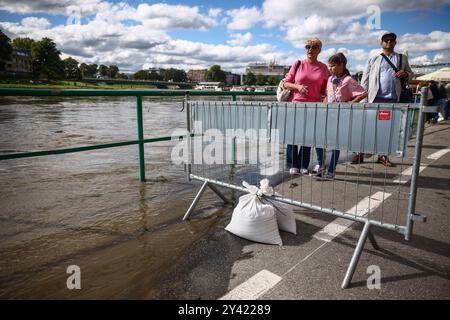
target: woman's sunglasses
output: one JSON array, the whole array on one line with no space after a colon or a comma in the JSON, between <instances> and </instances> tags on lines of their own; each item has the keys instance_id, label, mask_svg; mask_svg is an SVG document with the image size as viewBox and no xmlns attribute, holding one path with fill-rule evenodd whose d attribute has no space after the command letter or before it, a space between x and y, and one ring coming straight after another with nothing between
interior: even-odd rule
<instances>
[{"instance_id":1,"label":"woman's sunglasses","mask_svg":"<svg viewBox=\"0 0 450 320\"><path fill-rule=\"evenodd\" d=\"M309 49L315 50L319 49L319 46L317 45L311 45L313 46L309 45L306 45L305 48L307 50L311 50Z\"/></svg>"}]
</instances>

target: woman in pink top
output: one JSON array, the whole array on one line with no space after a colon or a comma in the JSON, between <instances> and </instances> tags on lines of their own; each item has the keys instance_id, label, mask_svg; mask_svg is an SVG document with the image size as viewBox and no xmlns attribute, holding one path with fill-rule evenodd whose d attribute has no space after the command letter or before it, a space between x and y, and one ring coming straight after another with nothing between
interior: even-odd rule
<instances>
[{"instance_id":1,"label":"woman in pink top","mask_svg":"<svg viewBox=\"0 0 450 320\"><path fill-rule=\"evenodd\" d=\"M328 69L326 65L317 60L319 53L321 52L322 44L320 40L316 38L311 38L305 43L306 56L305 60L295 62L291 67L289 72L284 79L284 86L292 91L288 101L297 102L321 102L322 98L325 94L326 90L327 81L329 74ZM300 151L296 145L287 145L287 164L290 169L290 173L298 173L307 174L310 160L311 147L301 146ZM296 68L298 63L301 64ZM294 73L297 68L296 75Z\"/></svg>"}]
</instances>

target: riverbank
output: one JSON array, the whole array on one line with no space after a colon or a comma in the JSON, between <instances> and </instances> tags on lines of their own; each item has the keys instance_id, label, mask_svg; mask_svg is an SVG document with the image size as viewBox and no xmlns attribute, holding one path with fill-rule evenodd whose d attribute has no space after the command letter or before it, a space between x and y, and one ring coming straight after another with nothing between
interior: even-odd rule
<instances>
[{"instance_id":1,"label":"riverbank","mask_svg":"<svg viewBox=\"0 0 450 320\"><path fill-rule=\"evenodd\" d=\"M4 80L0 82L0 88L16 88L39 89L156 89L156 86L151 85L129 84L114 84L98 83L98 84L79 81L60 81L44 82L34 83L19 81L13 84L12 81L6 81Z\"/></svg>"}]
</instances>

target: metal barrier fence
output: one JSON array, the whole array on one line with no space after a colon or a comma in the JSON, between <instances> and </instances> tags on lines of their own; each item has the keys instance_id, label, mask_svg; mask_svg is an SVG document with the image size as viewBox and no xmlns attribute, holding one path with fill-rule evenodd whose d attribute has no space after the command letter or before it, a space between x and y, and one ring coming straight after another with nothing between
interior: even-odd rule
<instances>
[{"instance_id":1,"label":"metal barrier fence","mask_svg":"<svg viewBox=\"0 0 450 320\"><path fill-rule=\"evenodd\" d=\"M10 89L0 88L0 96L11 96L15 97L19 96L78 97L95 97L102 96L125 97L136 97L137 131L137 140L119 141L106 144L100 144L77 147L71 147L59 149L34 151L29 151L17 153L0 154L0 161L5 160L61 154L79 152L132 145L138 145L139 165L139 179L142 183L146 180L145 177L144 144L164 141L177 140L186 136L176 137L168 136L144 139L142 108L142 98L147 96L150 97L184 97L183 105L188 96L229 96L234 102L238 96L274 96L274 92L249 92L245 91L227 92L204 91L176 90L108 90L86 89L32 89L12 88Z\"/></svg>"},{"instance_id":2,"label":"metal barrier fence","mask_svg":"<svg viewBox=\"0 0 450 320\"><path fill-rule=\"evenodd\" d=\"M249 192L241 186L243 180L257 185L264 176L271 175L272 181L277 180L273 199L287 204L365 224L342 284L345 289L350 283L365 242L368 237L374 248L379 249L370 227L378 227L402 234L407 241L411 238L414 221L426 222L426 217L415 212L416 197L424 128L424 113L433 111L431 107L426 108L424 98L419 104L358 104L282 103L260 102L249 103L239 102L202 102L188 101L187 106L187 127L190 134L188 138L187 177L204 183L183 218L187 220L208 186L226 202L231 202L217 187L223 187L243 192ZM301 145L300 158L310 147L340 150L342 161L337 164L334 178L326 179L311 175L291 173L286 165L286 145ZM378 155L390 156L396 167L383 166L376 161ZM347 159L355 154L366 154L365 160L352 165ZM415 134L416 140L414 148L408 152L408 141ZM410 127L412 116L417 110L418 116L416 127ZM423 88L422 97L426 97L427 89ZM270 145L270 156L264 156ZM235 149L241 149L241 158ZM222 152L226 149L235 152Z\"/></svg>"}]
</instances>

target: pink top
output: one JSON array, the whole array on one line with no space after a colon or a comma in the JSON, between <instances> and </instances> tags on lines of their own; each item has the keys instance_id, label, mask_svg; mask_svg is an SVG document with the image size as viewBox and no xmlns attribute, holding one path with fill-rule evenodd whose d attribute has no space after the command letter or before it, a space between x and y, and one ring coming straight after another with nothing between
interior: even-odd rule
<instances>
[{"instance_id":1,"label":"pink top","mask_svg":"<svg viewBox=\"0 0 450 320\"><path fill-rule=\"evenodd\" d=\"M357 96L366 93L366 90L355 80L350 76L346 76L336 84L331 83L333 78L331 75L327 83L327 94L328 102L348 102L352 100Z\"/></svg>"},{"instance_id":2,"label":"pink top","mask_svg":"<svg viewBox=\"0 0 450 320\"><path fill-rule=\"evenodd\" d=\"M284 80L291 83L300 84L307 86L308 95L304 95L297 90L292 90L289 101L300 102L321 102L321 96L325 94L329 72L327 66L321 62L317 62L317 64L311 64L306 61L308 60L302 60L295 76L295 83L294 80L294 76L295 68L298 62L298 61L293 64L290 69Z\"/></svg>"}]
</instances>

